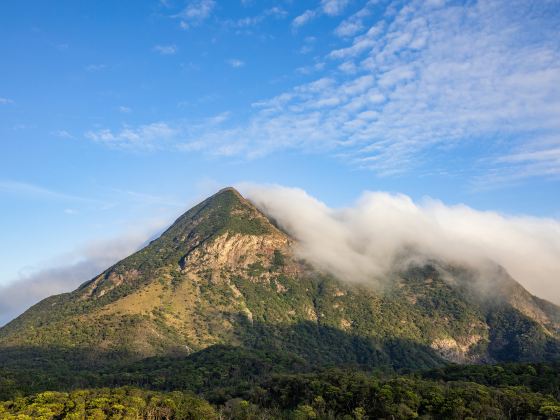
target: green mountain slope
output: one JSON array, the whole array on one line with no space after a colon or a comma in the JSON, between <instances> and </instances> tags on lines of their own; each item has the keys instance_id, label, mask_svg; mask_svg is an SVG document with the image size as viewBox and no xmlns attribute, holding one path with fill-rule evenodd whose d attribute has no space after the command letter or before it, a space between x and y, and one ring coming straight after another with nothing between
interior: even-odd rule
<instances>
[{"instance_id":1,"label":"green mountain slope","mask_svg":"<svg viewBox=\"0 0 560 420\"><path fill-rule=\"evenodd\" d=\"M463 363L553 360L560 356L559 332L560 308L531 295L501 269L496 267L489 280L495 285L493 293L479 293L476 285L481 274L469 268L454 266L435 260L418 265L409 264L395 272L382 291L338 280L299 259L294 249L296 243L235 190L228 187L189 210L156 240L72 292L48 298L34 306L0 330L0 362L6 363L15 354L35 355L43 351L75 356L73 361L91 366L117 362L126 363L152 356L184 357L216 345L238 346L246 349L284 354L313 365L357 365L365 367L385 366L414 368L438 366L450 361Z\"/></svg>"}]
</instances>

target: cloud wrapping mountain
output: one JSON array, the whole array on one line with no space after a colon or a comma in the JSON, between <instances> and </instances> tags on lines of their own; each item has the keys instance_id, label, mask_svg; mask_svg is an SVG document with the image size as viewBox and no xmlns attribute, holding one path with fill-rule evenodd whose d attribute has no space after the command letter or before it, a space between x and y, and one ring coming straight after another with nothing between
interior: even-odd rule
<instances>
[{"instance_id":1,"label":"cloud wrapping mountain","mask_svg":"<svg viewBox=\"0 0 560 420\"><path fill-rule=\"evenodd\" d=\"M244 184L240 189L264 212L276 220L282 228L298 240L298 253L305 259L345 280L377 283L386 278L393 265L394 259L404 247L412 247L427 257L438 257L447 261L482 266L490 260L502 265L517 280L530 291L553 302L560 303L560 224L559 220L519 216L509 216L489 211L479 211L463 205L449 206L437 200L429 199L416 203L406 195L381 192L365 192L353 207L333 209L298 188ZM159 220L157 224L142 227L115 240L94 242L63 258L67 263L56 265L34 271L0 288L0 326L5 323L39 300L51 295L70 291L136 250L164 226Z\"/></svg>"},{"instance_id":2,"label":"cloud wrapping mountain","mask_svg":"<svg viewBox=\"0 0 560 420\"><path fill-rule=\"evenodd\" d=\"M382 280L393 267L394 260L405 247L415 249L427 257L437 257L449 262L462 263L483 267L491 260L501 265L518 281L530 291L546 299L560 304L560 220L520 216L511 216L489 211L479 211L463 205L449 206L437 200L426 199L418 204L406 195L381 192L365 192L353 207L334 210L300 189L294 188L247 185L241 188L259 208L276 220L279 225L299 241L299 252L302 257L344 279L351 281L376 282Z\"/></svg>"}]
</instances>

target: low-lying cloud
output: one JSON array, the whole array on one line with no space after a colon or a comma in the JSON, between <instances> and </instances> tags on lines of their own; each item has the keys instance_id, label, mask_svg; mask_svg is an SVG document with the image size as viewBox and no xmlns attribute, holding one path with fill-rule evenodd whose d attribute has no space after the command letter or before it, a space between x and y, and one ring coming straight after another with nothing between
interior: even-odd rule
<instances>
[{"instance_id":1,"label":"low-lying cloud","mask_svg":"<svg viewBox=\"0 0 560 420\"><path fill-rule=\"evenodd\" d=\"M50 266L25 274L6 285L0 285L0 326L5 324L42 299L52 295L71 291L84 282L92 278L123 258L129 255L141 247L163 227L162 220L149 224L135 232L129 232L121 237L109 240L97 241L87 244L71 254L60 258L69 262L61 264L54 263Z\"/></svg>"},{"instance_id":2,"label":"low-lying cloud","mask_svg":"<svg viewBox=\"0 0 560 420\"><path fill-rule=\"evenodd\" d=\"M522 216L511 216L489 211L479 211L464 205L449 206L437 200L429 199L416 202L406 195L381 192L365 192L352 207L337 209L330 208L301 189L276 186L245 186L241 188L254 204L277 221L279 225L299 241L298 251L303 258L343 279L351 281L375 281L383 278L391 269L395 259L404 247L412 247L424 255L443 259L450 262L477 264L491 260L503 266L511 275L532 293L560 304L560 220Z\"/></svg>"}]
</instances>

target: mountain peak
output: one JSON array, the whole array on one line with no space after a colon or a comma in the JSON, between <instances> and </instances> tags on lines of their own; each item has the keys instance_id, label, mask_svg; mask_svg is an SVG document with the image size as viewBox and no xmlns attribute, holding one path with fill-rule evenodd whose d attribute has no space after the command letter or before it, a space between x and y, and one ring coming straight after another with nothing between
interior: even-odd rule
<instances>
[{"instance_id":1,"label":"mountain peak","mask_svg":"<svg viewBox=\"0 0 560 420\"><path fill-rule=\"evenodd\" d=\"M270 233L274 228L265 215L260 212L251 202L246 199L233 187L227 187L220 190L188 211L176 220L173 224L161 237L170 234L177 235L178 231L182 232L186 229L190 230L194 228L194 232L202 237L206 237L227 232L234 233L258 235Z\"/></svg>"},{"instance_id":2,"label":"mountain peak","mask_svg":"<svg viewBox=\"0 0 560 420\"><path fill-rule=\"evenodd\" d=\"M233 187L229 186L221 189L216 193L214 195L226 194L231 193L235 194L236 196L242 199L244 199L244 197Z\"/></svg>"},{"instance_id":3,"label":"mountain peak","mask_svg":"<svg viewBox=\"0 0 560 420\"><path fill-rule=\"evenodd\" d=\"M119 262L73 292L46 299L0 330L0 349L15 346L61 346L107 351L141 357L160 355L185 354L217 344L237 345L260 349L285 348L299 357L327 363L391 364L395 366L435 366L444 359L457 362L551 360L560 354L560 309L553 305L536 300L509 278L499 284L502 295L511 288L510 299L479 299L467 286L479 276L472 269L436 264L413 265L398 276L387 278L395 287L379 290L364 284L341 281L300 258L295 240L276 228L265 215L233 188L227 187L207 198L179 217L161 236L139 251ZM519 341L518 336L531 337L530 342Z\"/></svg>"}]
</instances>

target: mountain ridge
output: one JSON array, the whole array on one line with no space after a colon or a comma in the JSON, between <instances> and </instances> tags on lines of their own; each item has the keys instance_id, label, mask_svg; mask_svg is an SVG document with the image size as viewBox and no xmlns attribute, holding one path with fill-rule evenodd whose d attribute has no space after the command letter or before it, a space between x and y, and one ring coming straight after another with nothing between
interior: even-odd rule
<instances>
[{"instance_id":1,"label":"mountain ridge","mask_svg":"<svg viewBox=\"0 0 560 420\"><path fill-rule=\"evenodd\" d=\"M296 241L234 189L229 187L219 191L183 214L157 238L142 249L117 263L72 292L46 298L0 329L0 358L3 349L22 347L85 349L101 362L110 354L120 354L123 362L155 356L185 356L216 345L231 345L245 348L285 352L318 364L408 367L434 367L450 362L469 363L557 359L560 354L559 335L560 309L553 304L532 296L502 269L495 269L500 299L481 297L475 292L478 273L466 267L449 266L434 259L410 265L392 274L386 290L377 290L366 285L342 281L302 260L295 250Z\"/></svg>"}]
</instances>

